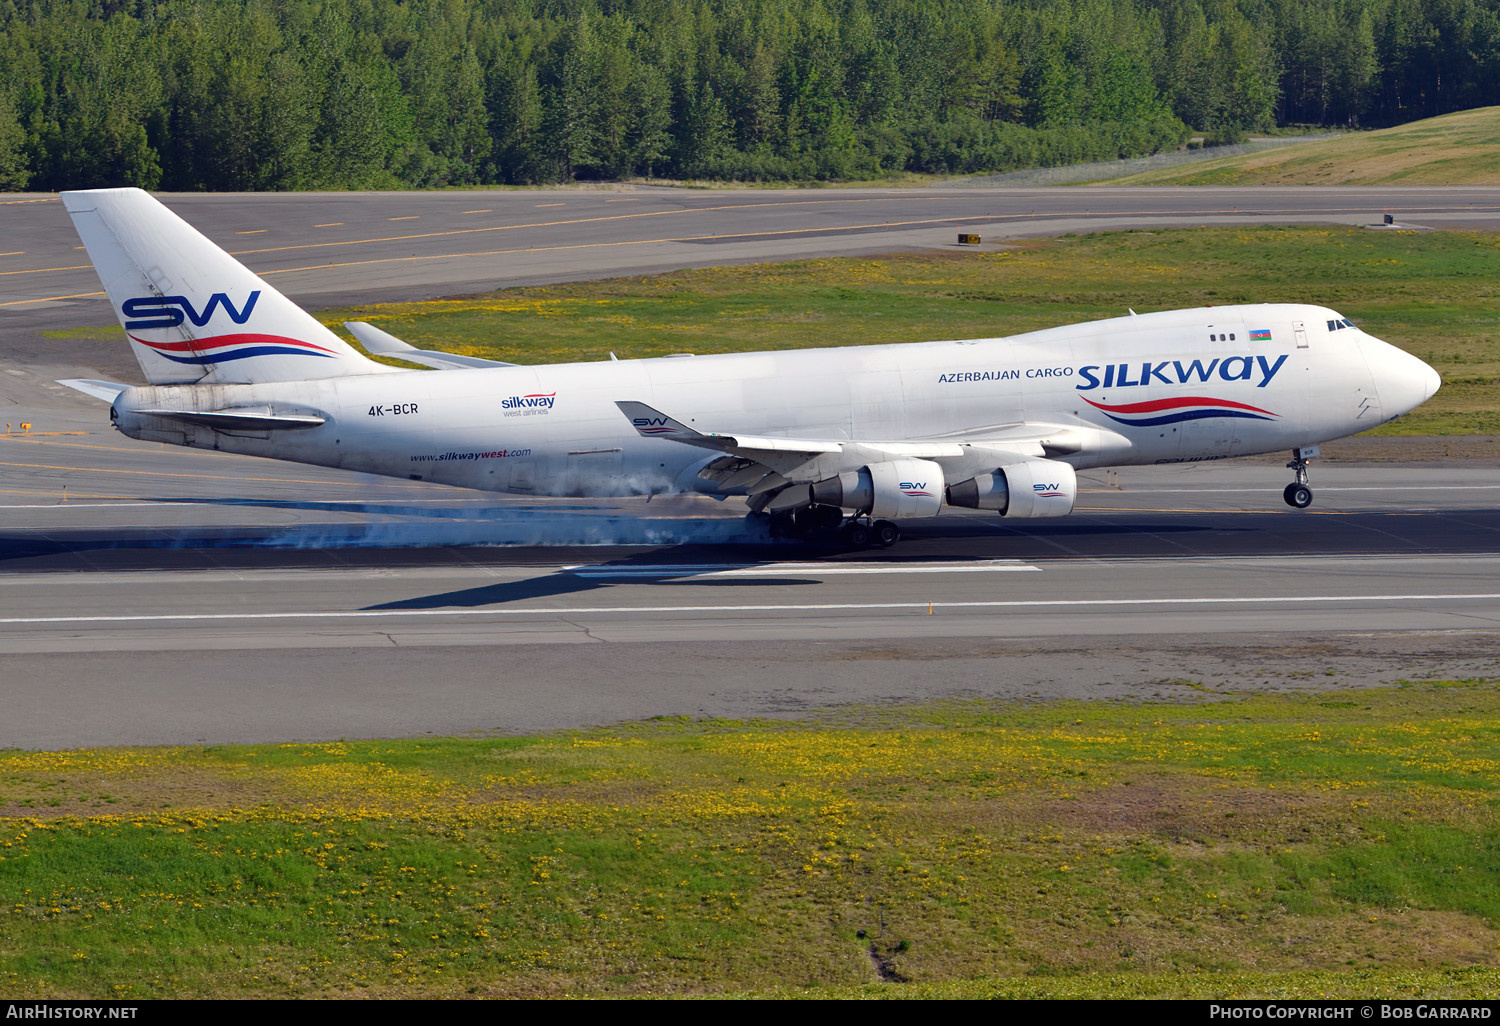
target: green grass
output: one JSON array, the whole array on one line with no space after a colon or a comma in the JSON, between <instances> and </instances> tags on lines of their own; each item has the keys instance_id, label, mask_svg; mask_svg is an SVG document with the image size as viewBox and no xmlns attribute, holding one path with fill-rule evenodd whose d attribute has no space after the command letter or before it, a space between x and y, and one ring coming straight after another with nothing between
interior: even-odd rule
<instances>
[{"instance_id":1,"label":"green grass","mask_svg":"<svg viewBox=\"0 0 1500 1026\"><path fill-rule=\"evenodd\" d=\"M1485 996L1500 984L1499 686L1476 682L1286 697L1213 696L1197 704L953 702L856 710L798 722L661 721L536 737L0 754L0 991L38 997L750 994L776 996ZM904 982L879 982L871 947Z\"/></svg>"},{"instance_id":2,"label":"green grass","mask_svg":"<svg viewBox=\"0 0 1500 1026\"><path fill-rule=\"evenodd\" d=\"M1163 168L1109 181L1109 185L1475 185L1500 183L1500 107L1488 107L1455 113L1377 131L1348 134L1335 138L1177 167Z\"/></svg>"},{"instance_id":3,"label":"green grass","mask_svg":"<svg viewBox=\"0 0 1500 1026\"><path fill-rule=\"evenodd\" d=\"M1500 235L1380 232L1327 228L1241 228L1124 232L1032 241L1014 250L903 255L874 259L833 259L709 269L536 288L513 289L468 299L408 304L385 304L324 312L325 323L365 319L414 344L526 364L657 356L675 352L707 353L1007 335L1064 323L1155 310L1255 302L1311 302L1333 306L1376 335L1435 365L1447 384L1425 407L1377 430L1377 434L1460 435L1500 433Z\"/></svg>"}]
</instances>

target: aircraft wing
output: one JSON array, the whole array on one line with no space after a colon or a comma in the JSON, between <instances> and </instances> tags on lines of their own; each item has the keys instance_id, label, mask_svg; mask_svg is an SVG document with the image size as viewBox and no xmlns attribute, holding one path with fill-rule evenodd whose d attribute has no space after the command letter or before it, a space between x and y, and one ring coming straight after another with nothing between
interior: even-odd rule
<instances>
[{"instance_id":1,"label":"aircraft wing","mask_svg":"<svg viewBox=\"0 0 1500 1026\"><path fill-rule=\"evenodd\" d=\"M615 404L643 437L661 438L725 453L698 472L700 476L728 490L745 489L756 492L790 483L797 484L817 482L869 463L898 459L924 459L941 463L950 474L972 474L1016 458L1043 458L1076 452L1105 440L1086 438L1086 432L1067 425L1022 423L988 426L957 436L930 439L877 441L794 438L699 431L641 402L619 401Z\"/></svg>"},{"instance_id":2,"label":"aircraft wing","mask_svg":"<svg viewBox=\"0 0 1500 1026\"><path fill-rule=\"evenodd\" d=\"M388 333L366 322L355 321L342 323L371 354L391 357L437 369L449 369L487 367L512 367L516 364L434 350L418 349Z\"/></svg>"}]
</instances>

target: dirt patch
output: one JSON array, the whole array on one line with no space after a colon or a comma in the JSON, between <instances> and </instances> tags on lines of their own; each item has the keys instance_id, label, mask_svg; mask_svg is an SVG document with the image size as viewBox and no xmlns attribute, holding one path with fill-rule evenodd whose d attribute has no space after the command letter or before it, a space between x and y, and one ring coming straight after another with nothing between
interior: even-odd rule
<instances>
[{"instance_id":1,"label":"dirt patch","mask_svg":"<svg viewBox=\"0 0 1500 1026\"><path fill-rule=\"evenodd\" d=\"M1357 437L1324 443L1319 460L1346 463L1398 463L1500 461L1500 438L1492 435L1469 436Z\"/></svg>"}]
</instances>

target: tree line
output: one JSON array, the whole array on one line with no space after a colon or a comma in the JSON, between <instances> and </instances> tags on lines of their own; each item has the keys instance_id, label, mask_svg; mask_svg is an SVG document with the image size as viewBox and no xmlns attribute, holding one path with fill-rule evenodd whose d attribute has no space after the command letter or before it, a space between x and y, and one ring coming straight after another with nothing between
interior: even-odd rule
<instances>
[{"instance_id":1,"label":"tree line","mask_svg":"<svg viewBox=\"0 0 1500 1026\"><path fill-rule=\"evenodd\" d=\"M1281 123L1382 125L1500 101L1500 0L0 0L0 189L52 189L126 185L173 190L295 190L543 183L636 176L774 181L870 178L901 171L948 173L995 171L1137 155L1179 146L1194 129L1223 140Z\"/></svg>"}]
</instances>

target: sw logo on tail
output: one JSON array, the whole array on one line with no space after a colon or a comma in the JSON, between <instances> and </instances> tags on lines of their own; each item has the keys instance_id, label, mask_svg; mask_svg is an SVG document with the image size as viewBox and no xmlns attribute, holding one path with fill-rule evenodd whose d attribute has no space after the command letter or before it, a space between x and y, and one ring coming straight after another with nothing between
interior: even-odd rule
<instances>
[{"instance_id":1,"label":"sw logo on tail","mask_svg":"<svg viewBox=\"0 0 1500 1026\"><path fill-rule=\"evenodd\" d=\"M175 327L184 323L184 317L196 327L206 326L212 318L217 308L222 307L233 323L243 325L248 321L261 292L257 290L251 292L240 310L236 310L227 295L221 292L213 293L201 314L194 307L186 296L137 297L125 301L122 307L124 328L128 331ZM138 320L124 320L143 317L152 319Z\"/></svg>"}]
</instances>

